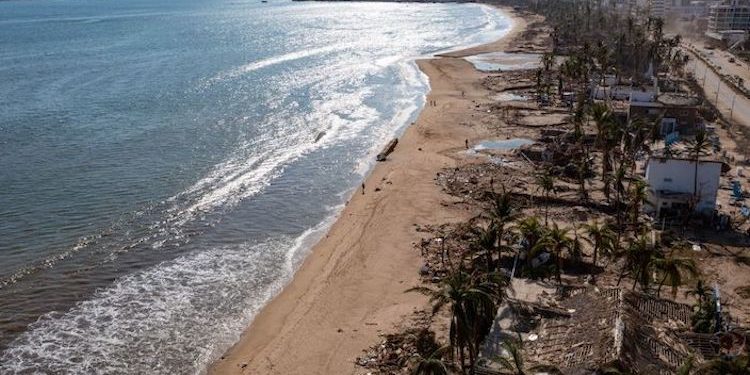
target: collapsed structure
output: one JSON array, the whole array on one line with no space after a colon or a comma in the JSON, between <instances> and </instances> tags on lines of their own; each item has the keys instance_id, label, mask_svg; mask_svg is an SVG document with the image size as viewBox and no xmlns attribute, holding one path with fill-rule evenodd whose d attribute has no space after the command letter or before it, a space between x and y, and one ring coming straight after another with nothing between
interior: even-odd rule
<instances>
[{"instance_id":1,"label":"collapsed structure","mask_svg":"<svg viewBox=\"0 0 750 375\"><path fill-rule=\"evenodd\" d=\"M638 292L618 288L604 289L580 287L567 290L561 300L544 303L520 301L512 301L498 316L498 323L486 342L484 357L479 373L490 374L503 374L502 370L492 359L504 355L501 342L519 336L523 342L522 350L527 369L537 365L555 366L565 374L592 374L603 368L627 368L636 374L671 374L691 357L698 363L715 358L724 353L745 353L745 331L714 334L703 334L690 331L693 310L692 306L658 298Z\"/></svg>"}]
</instances>

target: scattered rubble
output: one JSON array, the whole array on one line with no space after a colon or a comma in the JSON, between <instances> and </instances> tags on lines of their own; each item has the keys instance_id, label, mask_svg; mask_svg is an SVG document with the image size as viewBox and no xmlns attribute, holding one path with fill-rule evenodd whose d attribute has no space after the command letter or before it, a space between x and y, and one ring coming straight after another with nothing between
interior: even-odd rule
<instances>
[{"instance_id":1,"label":"scattered rubble","mask_svg":"<svg viewBox=\"0 0 750 375\"><path fill-rule=\"evenodd\" d=\"M439 348L436 343L435 334L430 329L432 318L427 311L416 311L404 326L395 333L382 334L380 342L366 350L364 354L356 359L354 363L367 370L367 374L409 374L411 368L417 364L420 358L426 358Z\"/></svg>"}]
</instances>

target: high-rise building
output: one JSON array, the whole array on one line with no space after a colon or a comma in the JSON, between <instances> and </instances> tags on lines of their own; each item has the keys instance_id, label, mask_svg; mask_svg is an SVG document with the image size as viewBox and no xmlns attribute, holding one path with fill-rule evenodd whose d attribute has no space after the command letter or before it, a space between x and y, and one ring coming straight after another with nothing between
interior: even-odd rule
<instances>
[{"instance_id":1,"label":"high-rise building","mask_svg":"<svg viewBox=\"0 0 750 375\"><path fill-rule=\"evenodd\" d=\"M750 31L750 0L724 0L723 2L710 6L708 12L708 22L707 33L721 33L722 31L735 30Z\"/></svg>"},{"instance_id":2,"label":"high-rise building","mask_svg":"<svg viewBox=\"0 0 750 375\"><path fill-rule=\"evenodd\" d=\"M666 5L667 5L665 0L649 0L649 13L651 17L660 18L664 18L667 12Z\"/></svg>"}]
</instances>

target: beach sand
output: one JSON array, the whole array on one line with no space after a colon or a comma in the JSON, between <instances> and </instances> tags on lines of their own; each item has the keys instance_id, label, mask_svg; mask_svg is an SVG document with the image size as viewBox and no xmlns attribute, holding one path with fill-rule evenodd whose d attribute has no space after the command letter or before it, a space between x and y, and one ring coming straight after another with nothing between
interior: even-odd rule
<instances>
[{"instance_id":1,"label":"beach sand","mask_svg":"<svg viewBox=\"0 0 750 375\"><path fill-rule=\"evenodd\" d=\"M429 76L431 89L426 102L436 101L436 106L426 106L415 123L409 126L386 162L378 163L365 182L365 195L358 188L326 236L315 246L289 285L260 312L235 346L209 369L209 374L347 374L362 372L353 363L363 350L377 342L379 333L388 331L414 310L426 308L428 302L425 297L404 290L419 284L419 272L422 262L419 249L413 245L422 238L415 226L467 220L468 212L443 204L455 200L441 191L433 179L441 169L455 166L457 162L448 155L464 147L464 139L478 139L477 130L469 126L458 126L477 112L472 100L486 100L489 93L480 83L484 75L473 68L472 64L458 57L485 52L503 51L514 37L525 28L527 22L505 9L514 22L512 28L500 41L418 62L419 67Z\"/></svg>"}]
</instances>

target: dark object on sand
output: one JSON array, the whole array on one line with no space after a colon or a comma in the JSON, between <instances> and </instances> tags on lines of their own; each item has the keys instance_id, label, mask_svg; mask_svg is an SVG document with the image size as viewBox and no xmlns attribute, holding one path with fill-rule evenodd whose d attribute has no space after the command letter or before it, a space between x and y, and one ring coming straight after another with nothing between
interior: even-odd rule
<instances>
[{"instance_id":1,"label":"dark object on sand","mask_svg":"<svg viewBox=\"0 0 750 375\"><path fill-rule=\"evenodd\" d=\"M320 131L316 136L314 143L316 143L326 135L326 132L324 131Z\"/></svg>"},{"instance_id":2,"label":"dark object on sand","mask_svg":"<svg viewBox=\"0 0 750 375\"><path fill-rule=\"evenodd\" d=\"M398 142L398 138L395 138L391 140L377 156L376 159L378 161L385 161L388 155L393 152Z\"/></svg>"}]
</instances>

